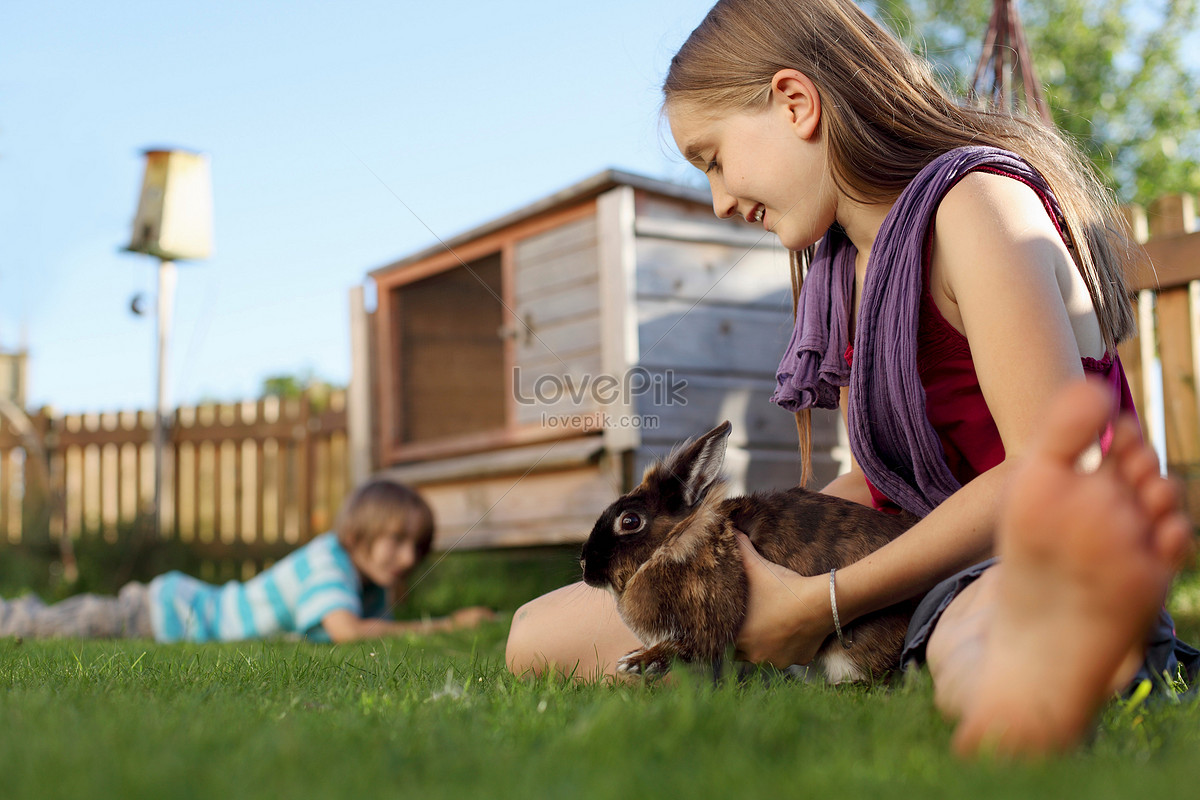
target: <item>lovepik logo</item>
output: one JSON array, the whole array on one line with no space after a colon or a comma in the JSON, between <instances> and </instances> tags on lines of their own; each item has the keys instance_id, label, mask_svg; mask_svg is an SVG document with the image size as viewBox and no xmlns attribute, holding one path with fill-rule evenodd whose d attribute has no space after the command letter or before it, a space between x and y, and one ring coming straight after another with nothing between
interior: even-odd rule
<instances>
[{"instance_id":1,"label":"lovepik logo","mask_svg":"<svg viewBox=\"0 0 1200 800\"><path fill-rule=\"evenodd\" d=\"M520 366L513 369L514 398L519 405L549 405L566 400L577 406L590 399L599 405L608 405L616 402L629 403L636 397L648 396L654 406L683 406L688 403L684 394L688 384L686 380L676 378L673 369L655 373L641 366L634 367L621 376L604 373L596 375L585 373L579 376L540 374L527 389L523 386Z\"/></svg>"}]
</instances>

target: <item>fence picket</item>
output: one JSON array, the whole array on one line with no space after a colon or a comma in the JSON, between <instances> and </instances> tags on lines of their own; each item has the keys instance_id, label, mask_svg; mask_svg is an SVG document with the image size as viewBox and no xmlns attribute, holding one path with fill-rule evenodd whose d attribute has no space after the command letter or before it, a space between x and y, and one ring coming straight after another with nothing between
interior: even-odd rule
<instances>
[{"instance_id":1,"label":"fence picket","mask_svg":"<svg viewBox=\"0 0 1200 800\"><path fill-rule=\"evenodd\" d=\"M164 488L164 537L177 538L202 557L214 560L211 575L241 575L281 556L292 546L326 530L348 489L348 476L330 473L349 468L344 457L332 457L336 438L344 441L346 429L345 405L334 404L319 413L310 412L311 397L282 401L272 398L220 406L182 407L172 416L164 456L168 463ZM153 482L152 417L147 411L57 416L45 410L32 417L45 451L46 465L33 465L25 445L6 423L0 423L0 546L16 546L59 537L64 530L73 538L97 536L113 542L120 528L144 524L151 507ZM51 484L31 492L30 480Z\"/></svg>"}]
</instances>

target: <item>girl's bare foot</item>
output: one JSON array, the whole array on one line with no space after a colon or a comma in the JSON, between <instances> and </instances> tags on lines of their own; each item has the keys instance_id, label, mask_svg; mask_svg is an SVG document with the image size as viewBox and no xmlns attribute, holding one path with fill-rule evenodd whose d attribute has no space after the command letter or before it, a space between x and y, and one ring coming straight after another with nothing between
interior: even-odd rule
<instances>
[{"instance_id":1,"label":"girl's bare foot","mask_svg":"<svg viewBox=\"0 0 1200 800\"><path fill-rule=\"evenodd\" d=\"M976 694L967 705L954 738L955 751L966 756L983 751L1030 756L1068 749L1081 739L1131 655L1141 656L1147 632L1163 602L1171 580L1191 544L1189 523L1180 510L1178 488L1159 474L1155 453L1142 444L1135 422L1125 417L1118 422L1110 451L1094 474L1082 474L1075 469L1078 459L1095 442L1109 417L1111 402L1106 391L1093 383L1070 385L1051 406L1042 435L1031 446L1010 485L997 527L996 605L993 628L988 632Z\"/></svg>"}]
</instances>

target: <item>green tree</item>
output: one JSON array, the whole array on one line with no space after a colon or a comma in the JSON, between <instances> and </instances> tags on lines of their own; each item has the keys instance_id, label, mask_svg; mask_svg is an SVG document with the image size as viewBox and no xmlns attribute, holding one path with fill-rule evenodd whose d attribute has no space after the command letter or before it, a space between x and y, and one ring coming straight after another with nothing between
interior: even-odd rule
<instances>
[{"instance_id":1,"label":"green tree","mask_svg":"<svg viewBox=\"0 0 1200 800\"><path fill-rule=\"evenodd\" d=\"M260 394L265 397L278 397L282 400L289 399L298 399L306 394L315 409L323 409L328 406L331 393L340 388L321 378L316 377L310 369L300 374L282 373L265 377L262 381Z\"/></svg>"},{"instance_id":2,"label":"green tree","mask_svg":"<svg viewBox=\"0 0 1200 800\"><path fill-rule=\"evenodd\" d=\"M1024 0L1018 5L1036 69L1057 125L1086 151L1099 173L1123 201L1147 202L1164 193L1200 191L1200 102L1200 60L1194 51L1200 46L1200 23L1197 0ZM991 0L874 0L868 10L936 65L940 76L954 92L964 94L980 52L992 5Z\"/></svg>"}]
</instances>

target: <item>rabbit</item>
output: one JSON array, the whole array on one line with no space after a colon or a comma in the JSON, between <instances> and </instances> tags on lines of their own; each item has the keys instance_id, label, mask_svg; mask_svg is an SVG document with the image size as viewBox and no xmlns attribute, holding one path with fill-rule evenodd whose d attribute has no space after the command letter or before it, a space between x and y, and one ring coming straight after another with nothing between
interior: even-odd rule
<instances>
[{"instance_id":1,"label":"rabbit","mask_svg":"<svg viewBox=\"0 0 1200 800\"><path fill-rule=\"evenodd\" d=\"M889 515L854 502L798 488L726 498L722 469L731 425L728 421L677 448L666 460L648 467L640 485L614 502L600 516L583 547L580 560L586 585L612 591L622 620L646 646L622 657L617 664L617 672L648 675L667 672L673 659L711 662L718 675L723 654L734 641L746 614L748 587L734 530L745 532L763 557L809 577L855 562L906 531L918 518L909 514ZM848 647L844 648L833 634L822 645L813 662L831 683L877 679L897 668L913 603L904 603L864 616L843 628Z\"/></svg>"}]
</instances>

